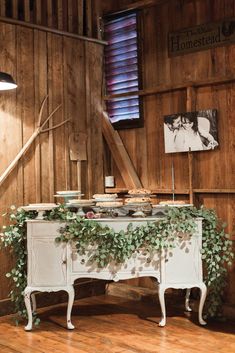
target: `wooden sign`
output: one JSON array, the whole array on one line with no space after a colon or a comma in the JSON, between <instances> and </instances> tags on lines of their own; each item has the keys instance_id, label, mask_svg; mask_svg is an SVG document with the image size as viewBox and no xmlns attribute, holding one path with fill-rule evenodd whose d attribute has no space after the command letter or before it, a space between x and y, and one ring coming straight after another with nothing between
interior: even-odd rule
<instances>
[{"instance_id":1,"label":"wooden sign","mask_svg":"<svg viewBox=\"0 0 235 353\"><path fill-rule=\"evenodd\" d=\"M215 23L205 24L169 33L168 38L168 50L169 56L175 56L179 55L207 49L223 45L227 45L235 42L235 18L225 20Z\"/></svg>"}]
</instances>

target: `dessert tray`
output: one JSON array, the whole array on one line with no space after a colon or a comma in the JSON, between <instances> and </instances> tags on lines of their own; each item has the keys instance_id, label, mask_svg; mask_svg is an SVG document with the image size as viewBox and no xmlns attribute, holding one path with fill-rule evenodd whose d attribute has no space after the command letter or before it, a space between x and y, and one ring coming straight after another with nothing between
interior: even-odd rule
<instances>
[{"instance_id":1,"label":"dessert tray","mask_svg":"<svg viewBox=\"0 0 235 353\"><path fill-rule=\"evenodd\" d=\"M76 196L78 199L80 198L85 195L83 194L79 191L73 191L69 190L71 191L57 191L57 193L53 196L57 198L63 198L67 203L70 199L74 199Z\"/></svg>"},{"instance_id":2,"label":"dessert tray","mask_svg":"<svg viewBox=\"0 0 235 353\"><path fill-rule=\"evenodd\" d=\"M152 206L156 208L159 207L159 208L166 207L191 207L194 205L192 204L185 204L179 203L181 204L174 203L170 204L172 203L163 203L158 205Z\"/></svg>"},{"instance_id":3,"label":"dessert tray","mask_svg":"<svg viewBox=\"0 0 235 353\"><path fill-rule=\"evenodd\" d=\"M151 203L147 201L148 202L130 202L123 205L125 207L134 207L132 206L137 207L141 207L150 206L151 204Z\"/></svg>"},{"instance_id":4,"label":"dessert tray","mask_svg":"<svg viewBox=\"0 0 235 353\"><path fill-rule=\"evenodd\" d=\"M112 198L105 198L99 197L101 198L93 198L92 200L95 202L114 202L119 201L122 199Z\"/></svg>"},{"instance_id":5,"label":"dessert tray","mask_svg":"<svg viewBox=\"0 0 235 353\"><path fill-rule=\"evenodd\" d=\"M72 199L68 200L68 201L66 205L69 206L76 207L80 207L78 208L82 207L90 206L94 205L94 200L90 199Z\"/></svg>"},{"instance_id":6,"label":"dessert tray","mask_svg":"<svg viewBox=\"0 0 235 353\"><path fill-rule=\"evenodd\" d=\"M64 196L62 195L80 195L81 193L81 191L77 190L67 190L63 191L57 191L56 194Z\"/></svg>"},{"instance_id":7,"label":"dessert tray","mask_svg":"<svg viewBox=\"0 0 235 353\"><path fill-rule=\"evenodd\" d=\"M48 211L58 207L60 206L53 203L40 203L38 204L30 204L26 206L21 206L20 208L26 211L37 211L38 213L38 217L37 215L36 219L43 219L43 217L44 211Z\"/></svg>"}]
</instances>

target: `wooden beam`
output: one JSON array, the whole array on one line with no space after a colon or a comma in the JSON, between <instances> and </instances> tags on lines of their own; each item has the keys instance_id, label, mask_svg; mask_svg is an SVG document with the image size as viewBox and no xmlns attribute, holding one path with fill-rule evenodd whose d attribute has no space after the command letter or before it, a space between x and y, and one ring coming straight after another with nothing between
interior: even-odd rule
<instances>
[{"instance_id":1,"label":"wooden beam","mask_svg":"<svg viewBox=\"0 0 235 353\"><path fill-rule=\"evenodd\" d=\"M171 194L172 196L172 189L151 189L151 192L154 194ZM174 192L175 195L188 195L189 193L189 189L175 189Z\"/></svg>"},{"instance_id":2,"label":"wooden beam","mask_svg":"<svg viewBox=\"0 0 235 353\"><path fill-rule=\"evenodd\" d=\"M106 188L105 191L107 193L121 193L119 194L127 193L128 191L128 189L126 188ZM168 195L168 194L172 195L172 189L151 189L151 193L154 194L164 194ZM189 189L177 189L174 191L175 195L188 195L189 193Z\"/></svg>"},{"instance_id":3,"label":"wooden beam","mask_svg":"<svg viewBox=\"0 0 235 353\"><path fill-rule=\"evenodd\" d=\"M12 0L12 17L15 19L19 18L18 17L18 0Z\"/></svg>"},{"instance_id":4,"label":"wooden beam","mask_svg":"<svg viewBox=\"0 0 235 353\"><path fill-rule=\"evenodd\" d=\"M130 10L134 10L144 8L146 8L159 5L170 1L172 0L139 0L126 5L120 8L120 9L116 14L120 13L124 11Z\"/></svg>"},{"instance_id":5,"label":"wooden beam","mask_svg":"<svg viewBox=\"0 0 235 353\"><path fill-rule=\"evenodd\" d=\"M35 14L36 24L40 25L42 22L42 11L41 0L36 0L35 7Z\"/></svg>"},{"instance_id":6,"label":"wooden beam","mask_svg":"<svg viewBox=\"0 0 235 353\"><path fill-rule=\"evenodd\" d=\"M0 3L0 14L1 16L5 16L6 14L6 1L5 0L1 0Z\"/></svg>"},{"instance_id":7,"label":"wooden beam","mask_svg":"<svg viewBox=\"0 0 235 353\"><path fill-rule=\"evenodd\" d=\"M111 124L109 119L107 113L104 112L102 122L102 131L105 139L109 147L113 157L119 170L125 184L127 188L131 189L132 188L141 188L142 184L136 172L132 162L117 131L115 131Z\"/></svg>"},{"instance_id":8,"label":"wooden beam","mask_svg":"<svg viewBox=\"0 0 235 353\"><path fill-rule=\"evenodd\" d=\"M83 35L83 30L84 22L83 24L84 18L84 5L83 0L78 0L78 14L77 12L78 20L78 33L79 35Z\"/></svg>"},{"instance_id":9,"label":"wooden beam","mask_svg":"<svg viewBox=\"0 0 235 353\"><path fill-rule=\"evenodd\" d=\"M211 193L222 194L235 194L235 189L208 189L210 188L206 189L201 188L199 189L193 189L193 192L196 193L206 193L213 194Z\"/></svg>"},{"instance_id":10,"label":"wooden beam","mask_svg":"<svg viewBox=\"0 0 235 353\"><path fill-rule=\"evenodd\" d=\"M189 201L192 205L194 202L193 183L193 155L191 151L189 151L188 154L188 159L189 177ZM187 95L186 108L188 112L195 110L196 100L195 88L191 87L188 87L187 90Z\"/></svg>"},{"instance_id":11,"label":"wooden beam","mask_svg":"<svg viewBox=\"0 0 235 353\"><path fill-rule=\"evenodd\" d=\"M17 25L33 29L35 29L47 32L56 34L61 35L72 38L77 39L104 45L107 45L107 42L105 41L83 36L78 35L64 31L59 30L39 25L26 22L13 19L7 18L0 16L0 22L8 23Z\"/></svg>"},{"instance_id":12,"label":"wooden beam","mask_svg":"<svg viewBox=\"0 0 235 353\"><path fill-rule=\"evenodd\" d=\"M52 4L52 0L47 0L47 23L48 27L52 27L53 25L53 15Z\"/></svg>"},{"instance_id":13,"label":"wooden beam","mask_svg":"<svg viewBox=\"0 0 235 353\"><path fill-rule=\"evenodd\" d=\"M62 0L57 0L57 11L58 25L58 29L61 30L62 30L63 26L63 5Z\"/></svg>"},{"instance_id":14,"label":"wooden beam","mask_svg":"<svg viewBox=\"0 0 235 353\"><path fill-rule=\"evenodd\" d=\"M85 6L86 20L86 33L85 33L89 38L92 34L92 5L91 0L86 0Z\"/></svg>"},{"instance_id":15,"label":"wooden beam","mask_svg":"<svg viewBox=\"0 0 235 353\"><path fill-rule=\"evenodd\" d=\"M27 22L31 21L30 20L30 0L24 0L24 20Z\"/></svg>"},{"instance_id":16,"label":"wooden beam","mask_svg":"<svg viewBox=\"0 0 235 353\"><path fill-rule=\"evenodd\" d=\"M203 87L212 85L216 85L234 83L235 79L235 77L218 77L216 78L198 81L192 81L184 82L174 85L158 85L150 89L141 90L130 92L111 95L104 96L104 100L107 101L112 100L117 98L128 97L137 96L135 95L141 96L145 96L157 94L166 93L174 91L187 89L189 87Z\"/></svg>"}]
</instances>

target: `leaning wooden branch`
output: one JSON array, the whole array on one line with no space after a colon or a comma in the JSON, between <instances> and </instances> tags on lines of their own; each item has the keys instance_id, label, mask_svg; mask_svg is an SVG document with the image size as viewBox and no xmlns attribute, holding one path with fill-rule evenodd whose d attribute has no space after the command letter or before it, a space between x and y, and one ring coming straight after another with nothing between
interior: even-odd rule
<instances>
[{"instance_id":1,"label":"leaning wooden branch","mask_svg":"<svg viewBox=\"0 0 235 353\"><path fill-rule=\"evenodd\" d=\"M43 110L45 103L48 98L48 95L46 95L41 105L39 112L38 125L35 131L29 139L25 144L17 155L4 172L0 177L0 186L8 176L14 168L20 159L28 149L40 133L46 132L57 128L63 125L70 120L68 119L60 123L49 128L43 129L43 128L46 124L59 108L61 108L61 105L60 105L54 109L43 123L41 124Z\"/></svg>"}]
</instances>

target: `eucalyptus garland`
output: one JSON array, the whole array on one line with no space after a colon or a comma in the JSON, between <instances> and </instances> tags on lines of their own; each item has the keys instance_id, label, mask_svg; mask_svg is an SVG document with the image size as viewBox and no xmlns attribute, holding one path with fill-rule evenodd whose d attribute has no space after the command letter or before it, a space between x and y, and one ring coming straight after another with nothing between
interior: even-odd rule
<instances>
[{"instance_id":1,"label":"eucalyptus garland","mask_svg":"<svg viewBox=\"0 0 235 353\"><path fill-rule=\"evenodd\" d=\"M95 262L98 267L103 268L112 262L117 265L124 262L141 249L150 256L154 251L165 248L171 250L184 236L188 237L193 234L196 226L195 217L203 217L203 236L202 257L204 264L204 281L208 288L208 293L206 305L206 317L213 317L221 315L221 310L224 288L227 282L227 267L233 263L232 243L225 231L226 224L219 219L214 210L204 208L186 207L179 208L170 207L165 217L155 222L149 222L136 228L130 223L125 231L116 232L111 228L91 219L82 218L62 206L44 214L45 220L60 220L66 223L65 227L61 228L60 235L56 238L56 242L73 242L76 246L79 255L85 254L88 246L94 247L95 251L90 258L90 262ZM27 212L21 209L12 209L9 215L11 224L5 227L1 236L1 242L4 247L12 249L15 259L15 266L5 275L13 280L13 288L10 292L10 297L15 305L15 310L19 317L27 318L24 302L23 292L26 286L27 274L26 220L37 217L37 212ZM35 315L35 324L39 323L39 319Z\"/></svg>"}]
</instances>

